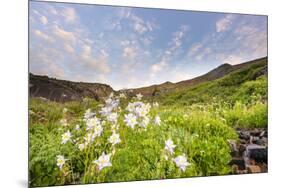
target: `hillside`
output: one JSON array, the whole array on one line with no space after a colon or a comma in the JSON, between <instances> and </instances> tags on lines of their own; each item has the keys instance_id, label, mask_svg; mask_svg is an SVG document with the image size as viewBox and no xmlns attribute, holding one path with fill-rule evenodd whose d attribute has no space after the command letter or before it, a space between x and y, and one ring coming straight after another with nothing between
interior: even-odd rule
<instances>
[{"instance_id":1,"label":"hillside","mask_svg":"<svg viewBox=\"0 0 281 188\"><path fill-rule=\"evenodd\" d=\"M136 93L141 93L145 96L153 96L158 95L161 93L168 92L177 89L184 89L192 87L205 82L215 80L221 78L226 75L237 70L240 70L249 68L252 66L265 66L264 73L266 73L267 57L259 59L240 64L236 65L224 64L201 76L188 80L181 81L176 83L166 82L162 84L158 85L152 85L152 86L133 89L127 90L127 92L132 94L133 95L138 94Z\"/></svg>"},{"instance_id":2,"label":"hillside","mask_svg":"<svg viewBox=\"0 0 281 188\"><path fill-rule=\"evenodd\" d=\"M54 78L50 78L46 76L42 76L30 74L29 81L30 97L39 97L48 99L53 101L62 102L74 100L81 100L85 97L95 98L95 100L99 100L103 97L108 96L114 90L108 85L97 83L91 83L75 82L60 80Z\"/></svg>"},{"instance_id":3,"label":"hillside","mask_svg":"<svg viewBox=\"0 0 281 188\"><path fill-rule=\"evenodd\" d=\"M163 104L170 105L176 104L188 105L196 103L205 103L219 101L227 102L233 105L237 100L242 101L246 103L250 103L255 98L261 98L262 102L267 100L267 58L263 58L261 59L242 64L233 66L228 66L229 73L224 76L215 80L211 79L219 76L222 68L227 66L223 65L212 71L203 76L194 79L193 81L187 81L176 83L177 87L171 92L163 92L153 98L153 100L162 101ZM206 77L210 79L210 81L206 81ZM200 84L194 84L194 80L198 83ZM185 89L183 86L185 83Z\"/></svg>"}]
</instances>

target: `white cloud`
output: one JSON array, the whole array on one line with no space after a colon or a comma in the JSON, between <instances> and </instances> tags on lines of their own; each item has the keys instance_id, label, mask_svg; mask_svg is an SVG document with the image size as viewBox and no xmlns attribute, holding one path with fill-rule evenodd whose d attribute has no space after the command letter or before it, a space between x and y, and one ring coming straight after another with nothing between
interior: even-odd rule
<instances>
[{"instance_id":1,"label":"white cloud","mask_svg":"<svg viewBox=\"0 0 281 188\"><path fill-rule=\"evenodd\" d=\"M154 75L159 72L160 72L169 66L168 65L167 61L164 60L164 58L161 62L153 64L151 67L151 71L152 75Z\"/></svg>"},{"instance_id":2,"label":"white cloud","mask_svg":"<svg viewBox=\"0 0 281 188\"><path fill-rule=\"evenodd\" d=\"M66 7L68 8L64 8L61 13L61 14L64 18L67 23L73 23L77 21L78 17L76 12L74 8Z\"/></svg>"},{"instance_id":3,"label":"white cloud","mask_svg":"<svg viewBox=\"0 0 281 188\"><path fill-rule=\"evenodd\" d=\"M201 43L196 43L194 44L190 47L190 48L188 52L188 56L191 57L196 54L199 50L200 49L203 47Z\"/></svg>"},{"instance_id":4,"label":"white cloud","mask_svg":"<svg viewBox=\"0 0 281 188\"><path fill-rule=\"evenodd\" d=\"M48 19L44 16L42 16L41 15L40 20L43 25L46 25L48 23Z\"/></svg>"},{"instance_id":5,"label":"white cloud","mask_svg":"<svg viewBox=\"0 0 281 188\"><path fill-rule=\"evenodd\" d=\"M123 50L123 57L133 60L136 56L137 54L137 50L133 47L125 47Z\"/></svg>"},{"instance_id":6,"label":"white cloud","mask_svg":"<svg viewBox=\"0 0 281 188\"><path fill-rule=\"evenodd\" d=\"M49 42L53 42L53 39L46 34L41 31L37 29L36 29L34 30L33 31L34 35L41 39L46 40L44 41L51 43Z\"/></svg>"},{"instance_id":7,"label":"white cloud","mask_svg":"<svg viewBox=\"0 0 281 188\"><path fill-rule=\"evenodd\" d=\"M231 14L226 15L224 18L223 18L217 21L216 24L216 30L217 32L221 32L225 31L229 29L232 23L235 18L235 16Z\"/></svg>"},{"instance_id":8,"label":"white cloud","mask_svg":"<svg viewBox=\"0 0 281 188\"><path fill-rule=\"evenodd\" d=\"M108 64L107 58L108 57L104 55L105 53L98 56L99 57L94 57L92 54L92 50L91 46L87 45L85 45L82 47L82 51L80 55L79 54L79 59L81 62L81 63L90 68L93 70L97 71L101 73L108 73L110 72L110 68Z\"/></svg>"},{"instance_id":9,"label":"white cloud","mask_svg":"<svg viewBox=\"0 0 281 188\"><path fill-rule=\"evenodd\" d=\"M78 40L77 39L74 32L70 32L65 30L57 25L54 25L53 30L53 34L61 40L62 40L67 43L70 42L70 43L74 43Z\"/></svg>"},{"instance_id":10,"label":"white cloud","mask_svg":"<svg viewBox=\"0 0 281 188\"><path fill-rule=\"evenodd\" d=\"M188 27L185 25L181 25L180 28L180 30L173 33L173 36L170 49L168 49L172 52L176 51L182 44L182 41L186 34Z\"/></svg>"}]
</instances>

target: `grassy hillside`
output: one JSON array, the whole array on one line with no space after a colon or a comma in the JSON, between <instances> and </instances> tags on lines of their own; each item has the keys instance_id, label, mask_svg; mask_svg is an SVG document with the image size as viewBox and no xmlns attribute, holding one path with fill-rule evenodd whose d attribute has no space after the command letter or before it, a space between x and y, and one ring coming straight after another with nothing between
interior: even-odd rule
<instances>
[{"instance_id":1,"label":"grassy hillside","mask_svg":"<svg viewBox=\"0 0 281 188\"><path fill-rule=\"evenodd\" d=\"M233 172L229 164L231 158L229 140L237 140L237 135L234 129L240 127L251 128L267 126L267 59L262 59L250 66L240 68L219 79L184 89L179 89L149 98L140 99L121 96L110 96L106 104L87 98L81 102L77 101L62 103L53 102L34 98L30 100L30 117L29 134L30 158L29 169L31 186L40 186L125 181L216 175L229 174ZM86 144L89 135L96 133L97 124L93 129L89 127L93 119L87 115L89 111L95 113L103 129L101 133ZM110 154L110 161L101 170L99 160L103 154ZM110 137L118 133L120 142L113 144ZM136 123L134 127L130 126L132 119L128 119L129 113L136 117ZM106 115L100 112L103 108L112 106L110 113ZM176 147L169 146L167 149L167 142L170 138ZM61 163L59 156L63 156L66 160ZM65 138L68 134L72 135L69 139ZM139 104L132 109L132 104ZM84 148L80 147L84 144Z\"/></svg>"}]
</instances>

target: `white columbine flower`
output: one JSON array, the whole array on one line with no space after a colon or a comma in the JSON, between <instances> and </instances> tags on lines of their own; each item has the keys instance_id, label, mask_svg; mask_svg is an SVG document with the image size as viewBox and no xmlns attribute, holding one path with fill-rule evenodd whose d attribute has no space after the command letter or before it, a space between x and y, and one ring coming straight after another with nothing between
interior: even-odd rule
<instances>
[{"instance_id":1,"label":"white columbine flower","mask_svg":"<svg viewBox=\"0 0 281 188\"><path fill-rule=\"evenodd\" d=\"M60 122L60 124L64 126L68 126L67 120L65 119L61 119Z\"/></svg>"},{"instance_id":2,"label":"white columbine flower","mask_svg":"<svg viewBox=\"0 0 281 188\"><path fill-rule=\"evenodd\" d=\"M137 99L140 100L142 99L143 95L140 93L136 95Z\"/></svg>"},{"instance_id":3,"label":"white columbine flower","mask_svg":"<svg viewBox=\"0 0 281 188\"><path fill-rule=\"evenodd\" d=\"M65 113L69 110L67 108L63 108L63 113Z\"/></svg>"},{"instance_id":4,"label":"white columbine flower","mask_svg":"<svg viewBox=\"0 0 281 188\"><path fill-rule=\"evenodd\" d=\"M69 130L65 133L63 134L62 135L62 142L60 143L64 144L67 143L70 139L72 135L71 134Z\"/></svg>"},{"instance_id":5,"label":"white columbine flower","mask_svg":"<svg viewBox=\"0 0 281 188\"><path fill-rule=\"evenodd\" d=\"M95 125L94 132L94 137L100 136L102 134L103 130L103 129L102 125L97 125L96 127Z\"/></svg>"},{"instance_id":6,"label":"white columbine flower","mask_svg":"<svg viewBox=\"0 0 281 188\"><path fill-rule=\"evenodd\" d=\"M158 107L159 106L158 102L154 102L152 105L154 106L152 107Z\"/></svg>"},{"instance_id":7,"label":"white columbine flower","mask_svg":"<svg viewBox=\"0 0 281 188\"><path fill-rule=\"evenodd\" d=\"M173 160L176 164L177 168L178 167L183 171L185 171L186 167L190 165L189 161L188 163L186 158L185 155L179 155L179 156L173 159Z\"/></svg>"},{"instance_id":8,"label":"white columbine flower","mask_svg":"<svg viewBox=\"0 0 281 188\"><path fill-rule=\"evenodd\" d=\"M137 120L135 115L130 113L131 114L126 114L125 116L125 120L124 121L126 122L127 126L132 127L130 128L135 128L133 127L137 124Z\"/></svg>"},{"instance_id":9,"label":"white columbine flower","mask_svg":"<svg viewBox=\"0 0 281 188\"><path fill-rule=\"evenodd\" d=\"M91 133L87 133L85 137L84 135L84 138L86 145L92 143L94 140L96 136L95 134Z\"/></svg>"},{"instance_id":10,"label":"white columbine flower","mask_svg":"<svg viewBox=\"0 0 281 188\"><path fill-rule=\"evenodd\" d=\"M141 123L140 121L140 126L144 128L146 128L149 123L150 120L149 117L145 116L144 118L143 116Z\"/></svg>"},{"instance_id":11,"label":"white columbine flower","mask_svg":"<svg viewBox=\"0 0 281 188\"><path fill-rule=\"evenodd\" d=\"M107 116L107 120L113 123L116 123L117 121L118 116L116 112L112 113L111 113Z\"/></svg>"},{"instance_id":12,"label":"white columbine flower","mask_svg":"<svg viewBox=\"0 0 281 188\"><path fill-rule=\"evenodd\" d=\"M160 125L161 124L161 120L159 116L157 115L156 114L154 121L155 126L156 125Z\"/></svg>"},{"instance_id":13,"label":"white columbine flower","mask_svg":"<svg viewBox=\"0 0 281 188\"><path fill-rule=\"evenodd\" d=\"M87 127L86 131L87 130L90 130L96 126L100 125L100 120L96 117L88 119L86 123Z\"/></svg>"},{"instance_id":14,"label":"white columbine flower","mask_svg":"<svg viewBox=\"0 0 281 188\"><path fill-rule=\"evenodd\" d=\"M94 117L95 115L95 113L91 112L91 109L87 109L85 113L84 114L84 121L88 121L87 120Z\"/></svg>"},{"instance_id":15,"label":"white columbine flower","mask_svg":"<svg viewBox=\"0 0 281 188\"><path fill-rule=\"evenodd\" d=\"M65 164L66 160L64 157L65 156L59 155L57 157L57 165L61 170L63 166Z\"/></svg>"},{"instance_id":16,"label":"white columbine flower","mask_svg":"<svg viewBox=\"0 0 281 188\"><path fill-rule=\"evenodd\" d=\"M174 145L173 141L170 139L169 139L165 141L165 150L166 150L171 154L175 153L174 152L174 147L175 149L176 145Z\"/></svg>"},{"instance_id":17,"label":"white columbine flower","mask_svg":"<svg viewBox=\"0 0 281 188\"><path fill-rule=\"evenodd\" d=\"M108 106L104 107L102 107L100 111L100 114L104 116L106 116L110 114L112 110L112 107Z\"/></svg>"},{"instance_id":18,"label":"white columbine flower","mask_svg":"<svg viewBox=\"0 0 281 188\"><path fill-rule=\"evenodd\" d=\"M105 155L104 151L102 154L98 159L99 160L95 160L94 163L98 165L99 170L101 170L105 167L109 166L113 166L112 165L110 161L110 158L111 154Z\"/></svg>"},{"instance_id":19,"label":"white columbine flower","mask_svg":"<svg viewBox=\"0 0 281 188\"><path fill-rule=\"evenodd\" d=\"M124 93L123 93L120 93L119 98L124 98L125 100L126 96Z\"/></svg>"},{"instance_id":20,"label":"white columbine flower","mask_svg":"<svg viewBox=\"0 0 281 188\"><path fill-rule=\"evenodd\" d=\"M79 144L78 147L81 152L84 148L85 148L86 144L82 143L83 144Z\"/></svg>"},{"instance_id":21,"label":"white columbine flower","mask_svg":"<svg viewBox=\"0 0 281 188\"><path fill-rule=\"evenodd\" d=\"M116 134L114 131L113 133L108 140L112 145L114 145L121 142L119 134Z\"/></svg>"},{"instance_id":22,"label":"white columbine flower","mask_svg":"<svg viewBox=\"0 0 281 188\"><path fill-rule=\"evenodd\" d=\"M75 130L80 130L80 125L78 123L75 127Z\"/></svg>"}]
</instances>

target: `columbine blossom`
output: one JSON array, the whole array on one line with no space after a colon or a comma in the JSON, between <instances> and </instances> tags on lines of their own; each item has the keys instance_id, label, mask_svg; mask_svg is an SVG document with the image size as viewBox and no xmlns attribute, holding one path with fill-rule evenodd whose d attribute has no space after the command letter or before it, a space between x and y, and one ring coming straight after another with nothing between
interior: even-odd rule
<instances>
[{"instance_id":1,"label":"columbine blossom","mask_svg":"<svg viewBox=\"0 0 281 188\"><path fill-rule=\"evenodd\" d=\"M142 99L143 95L140 93L136 95L137 99L140 100Z\"/></svg>"},{"instance_id":2,"label":"columbine blossom","mask_svg":"<svg viewBox=\"0 0 281 188\"><path fill-rule=\"evenodd\" d=\"M100 120L96 117L88 119L86 123L87 127L86 131L87 130L90 130L99 125L100 125Z\"/></svg>"},{"instance_id":3,"label":"columbine blossom","mask_svg":"<svg viewBox=\"0 0 281 188\"><path fill-rule=\"evenodd\" d=\"M159 106L158 102L155 102L151 105L154 107L158 107Z\"/></svg>"},{"instance_id":4,"label":"columbine blossom","mask_svg":"<svg viewBox=\"0 0 281 188\"><path fill-rule=\"evenodd\" d=\"M145 116L144 118L143 116L141 123L140 121L140 126L144 128L146 128L149 123L150 120L149 117Z\"/></svg>"},{"instance_id":5,"label":"columbine blossom","mask_svg":"<svg viewBox=\"0 0 281 188\"><path fill-rule=\"evenodd\" d=\"M90 132L91 133L87 133L84 137L85 143L85 145L92 143L96 137L96 135Z\"/></svg>"},{"instance_id":6,"label":"columbine blossom","mask_svg":"<svg viewBox=\"0 0 281 188\"><path fill-rule=\"evenodd\" d=\"M154 124L156 125L160 125L161 124L161 120L159 116L157 114L154 119Z\"/></svg>"},{"instance_id":7,"label":"columbine blossom","mask_svg":"<svg viewBox=\"0 0 281 188\"><path fill-rule=\"evenodd\" d=\"M80 151L84 150L84 149L86 145L87 144L81 143L83 144L78 144L78 147Z\"/></svg>"},{"instance_id":8,"label":"columbine blossom","mask_svg":"<svg viewBox=\"0 0 281 188\"><path fill-rule=\"evenodd\" d=\"M118 115L115 111L114 113L110 113L107 117L107 120L113 123L116 123L117 121Z\"/></svg>"},{"instance_id":9,"label":"columbine blossom","mask_svg":"<svg viewBox=\"0 0 281 188\"><path fill-rule=\"evenodd\" d=\"M177 168L178 167L183 171L185 171L187 166L191 165L190 164L187 160L185 156L186 155L179 155L179 156L173 159L173 160L176 164Z\"/></svg>"},{"instance_id":10,"label":"columbine blossom","mask_svg":"<svg viewBox=\"0 0 281 188\"><path fill-rule=\"evenodd\" d=\"M127 126L132 127L130 128L135 128L133 127L137 124L137 120L135 115L130 113L131 114L126 114L125 116L125 120L124 121L126 122Z\"/></svg>"},{"instance_id":11,"label":"columbine blossom","mask_svg":"<svg viewBox=\"0 0 281 188\"><path fill-rule=\"evenodd\" d=\"M109 166L113 166L112 165L110 161L110 158L111 154L109 154L105 155L104 151L102 154L98 159L99 160L95 160L94 163L98 165L99 170L101 170L105 167Z\"/></svg>"},{"instance_id":12,"label":"columbine blossom","mask_svg":"<svg viewBox=\"0 0 281 188\"><path fill-rule=\"evenodd\" d=\"M91 109L87 109L85 113L84 114L84 121L88 121L87 120L94 117L95 115L95 113L91 112Z\"/></svg>"},{"instance_id":13,"label":"columbine blossom","mask_svg":"<svg viewBox=\"0 0 281 188\"><path fill-rule=\"evenodd\" d=\"M72 135L71 134L69 130L65 133L63 134L62 135L62 142L60 143L64 144L67 143L70 139Z\"/></svg>"},{"instance_id":14,"label":"columbine blossom","mask_svg":"<svg viewBox=\"0 0 281 188\"><path fill-rule=\"evenodd\" d=\"M169 139L165 141L165 150L166 150L171 154L175 153L174 152L174 147L175 149L176 145L174 145L173 141L170 139Z\"/></svg>"},{"instance_id":15,"label":"columbine blossom","mask_svg":"<svg viewBox=\"0 0 281 188\"><path fill-rule=\"evenodd\" d=\"M61 119L60 122L60 124L64 126L68 126L67 120L65 119Z\"/></svg>"},{"instance_id":16,"label":"columbine blossom","mask_svg":"<svg viewBox=\"0 0 281 188\"><path fill-rule=\"evenodd\" d=\"M106 116L110 114L112 111L113 110L111 106L104 106L106 107L102 107L100 111L100 113L102 116Z\"/></svg>"},{"instance_id":17,"label":"columbine blossom","mask_svg":"<svg viewBox=\"0 0 281 188\"><path fill-rule=\"evenodd\" d=\"M75 130L80 130L80 125L78 123L75 127Z\"/></svg>"},{"instance_id":18,"label":"columbine blossom","mask_svg":"<svg viewBox=\"0 0 281 188\"><path fill-rule=\"evenodd\" d=\"M65 113L69 110L67 108L63 108L63 113Z\"/></svg>"},{"instance_id":19,"label":"columbine blossom","mask_svg":"<svg viewBox=\"0 0 281 188\"><path fill-rule=\"evenodd\" d=\"M57 157L57 165L61 170L63 166L65 164L66 160L64 157L65 156L59 155Z\"/></svg>"},{"instance_id":20,"label":"columbine blossom","mask_svg":"<svg viewBox=\"0 0 281 188\"><path fill-rule=\"evenodd\" d=\"M120 93L119 98L124 98L125 100L126 96L124 93L123 93Z\"/></svg>"},{"instance_id":21,"label":"columbine blossom","mask_svg":"<svg viewBox=\"0 0 281 188\"><path fill-rule=\"evenodd\" d=\"M102 125L98 125L94 127L94 136L96 137L101 135L103 131L103 129Z\"/></svg>"},{"instance_id":22,"label":"columbine blossom","mask_svg":"<svg viewBox=\"0 0 281 188\"><path fill-rule=\"evenodd\" d=\"M109 137L108 141L113 145L114 145L121 142L121 140L119 134L116 134L114 131L113 134Z\"/></svg>"}]
</instances>

